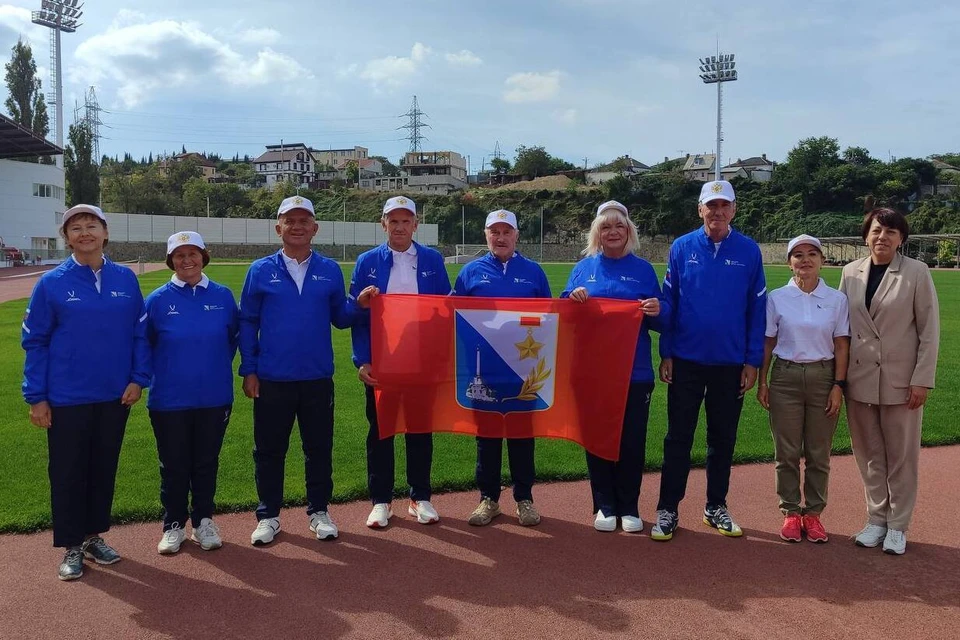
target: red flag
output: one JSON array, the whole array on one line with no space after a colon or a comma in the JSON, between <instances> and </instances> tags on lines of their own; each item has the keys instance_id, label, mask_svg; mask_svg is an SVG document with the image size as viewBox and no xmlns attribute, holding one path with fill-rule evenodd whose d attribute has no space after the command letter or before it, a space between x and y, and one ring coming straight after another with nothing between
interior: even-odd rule
<instances>
[{"instance_id":1,"label":"red flag","mask_svg":"<svg viewBox=\"0 0 960 640\"><path fill-rule=\"evenodd\" d=\"M453 432L490 437L551 437L572 440L599 457L616 461L632 365L642 314L636 302L593 298L584 303L554 299L527 299L405 295L379 295L372 300L372 374L378 379L377 412L381 439L398 433Z\"/></svg>"}]
</instances>

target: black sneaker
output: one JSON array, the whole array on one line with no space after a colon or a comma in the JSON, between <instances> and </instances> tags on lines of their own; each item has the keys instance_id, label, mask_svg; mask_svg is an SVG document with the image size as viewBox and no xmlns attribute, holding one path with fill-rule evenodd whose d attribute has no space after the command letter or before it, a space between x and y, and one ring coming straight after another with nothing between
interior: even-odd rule
<instances>
[{"instance_id":1,"label":"black sneaker","mask_svg":"<svg viewBox=\"0 0 960 640\"><path fill-rule=\"evenodd\" d=\"M121 559L119 555L113 548L106 544L100 536L93 536L84 542L82 548L83 554L86 558L94 560L98 564L108 565L116 563Z\"/></svg>"},{"instance_id":2,"label":"black sneaker","mask_svg":"<svg viewBox=\"0 0 960 640\"><path fill-rule=\"evenodd\" d=\"M664 509L658 509L656 516L656 522L652 525L650 536L653 540L662 541L667 541L671 539L678 525L678 512Z\"/></svg>"},{"instance_id":3,"label":"black sneaker","mask_svg":"<svg viewBox=\"0 0 960 640\"><path fill-rule=\"evenodd\" d=\"M80 578L83 574L83 559L84 555L81 547L73 547L67 549L62 562L59 567L58 574L58 578L65 581L74 580Z\"/></svg>"},{"instance_id":4,"label":"black sneaker","mask_svg":"<svg viewBox=\"0 0 960 640\"><path fill-rule=\"evenodd\" d=\"M704 508L703 523L706 525L718 530L722 535L733 537L738 537L742 536L742 529L732 519L726 506L718 506Z\"/></svg>"}]
</instances>

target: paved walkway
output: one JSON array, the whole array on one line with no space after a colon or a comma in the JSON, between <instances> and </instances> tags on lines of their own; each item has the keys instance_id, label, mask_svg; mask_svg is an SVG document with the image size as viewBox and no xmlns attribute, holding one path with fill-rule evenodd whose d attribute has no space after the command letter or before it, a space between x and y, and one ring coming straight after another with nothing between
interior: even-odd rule
<instances>
[{"instance_id":1,"label":"paved walkway","mask_svg":"<svg viewBox=\"0 0 960 640\"><path fill-rule=\"evenodd\" d=\"M436 496L442 522L425 528L398 514L386 530L372 531L363 526L369 504L334 505L332 513L342 530L338 542L317 542L308 531L304 513L297 508L282 513L284 530L269 548L253 548L248 544L255 517L249 513L217 516L226 544L220 551L206 552L187 542L179 555L159 557L155 549L161 528L156 522L114 528L107 537L125 557L113 567L87 566L83 579L65 584L54 577L60 553L50 547L51 533L2 537L0 548L0 636L7 638L387 638L709 638L766 640L772 638L899 638L954 639L960 637L960 516L957 506L960 447L924 449L920 497L906 555L897 557L854 546L849 537L864 524L864 505L859 477L851 457L835 457L829 508L824 520L832 541L825 545L783 543L776 535L780 524L771 465L748 465L734 468L730 504L747 535L728 540L699 523L698 513L705 490L703 470L692 471L678 535L670 543L657 543L642 535L594 532L585 481L535 486L535 497L545 519L537 528L520 528L512 515L513 503L504 493L505 514L487 528L469 527L464 520L477 501L472 492ZM659 476L646 476L640 510L647 519L654 514Z\"/></svg>"}]
</instances>

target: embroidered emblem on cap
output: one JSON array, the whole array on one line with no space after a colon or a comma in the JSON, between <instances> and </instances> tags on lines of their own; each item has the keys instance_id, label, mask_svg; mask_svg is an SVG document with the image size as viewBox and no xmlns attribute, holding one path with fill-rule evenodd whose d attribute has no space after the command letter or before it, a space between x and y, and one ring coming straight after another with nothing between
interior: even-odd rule
<instances>
[{"instance_id":1,"label":"embroidered emblem on cap","mask_svg":"<svg viewBox=\"0 0 960 640\"><path fill-rule=\"evenodd\" d=\"M723 189L723 187L721 183L720 182L716 182L712 185L711 189L713 193L721 193Z\"/></svg>"},{"instance_id":2,"label":"embroidered emblem on cap","mask_svg":"<svg viewBox=\"0 0 960 640\"><path fill-rule=\"evenodd\" d=\"M181 233L179 236L179 240L182 242L187 242L191 239L188 233Z\"/></svg>"},{"instance_id":3,"label":"embroidered emblem on cap","mask_svg":"<svg viewBox=\"0 0 960 640\"><path fill-rule=\"evenodd\" d=\"M503 211L502 211L498 213L497 216L500 220L505 220L507 217L507 213Z\"/></svg>"},{"instance_id":4,"label":"embroidered emblem on cap","mask_svg":"<svg viewBox=\"0 0 960 640\"><path fill-rule=\"evenodd\" d=\"M402 197L398 197L395 202L400 205L404 205L407 203L406 199Z\"/></svg>"},{"instance_id":5,"label":"embroidered emblem on cap","mask_svg":"<svg viewBox=\"0 0 960 640\"><path fill-rule=\"evenodd\" d=\"M297 196L298 197L295 197L293 202L297 205L301 205L303 203L303 199L301 197Z\"/></svg>"}]
</instances>

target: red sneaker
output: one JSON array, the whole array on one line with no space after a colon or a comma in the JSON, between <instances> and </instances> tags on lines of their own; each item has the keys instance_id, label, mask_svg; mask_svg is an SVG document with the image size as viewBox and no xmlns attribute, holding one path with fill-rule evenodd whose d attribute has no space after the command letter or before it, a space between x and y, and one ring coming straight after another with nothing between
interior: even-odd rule
<instances>
[{"instance_id":1,"label":"red sneaker","mask_svg":"<svg viewBox=\"0 0 960 640\"><path fill-rule=\"evenodd\" d=\"M828 540L828 536L819 518L819 515L813 514L806 514L802 516L802 528L805 533L807 538L810 542L821 543L826 543Z\"/></svg>"},{"instance_id":2,"label":"red sneaker","mask_svg":"<svg viewBox=\"0 0 960 640\"><path fill-rule=\"evenodd\" d=\"M800 542L802 539L801 526L801 516L794 514L786 516L780 532L780 538L785 541L794 542Z\"/></svg>"}]
</instances>

